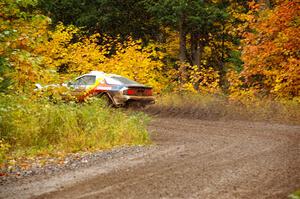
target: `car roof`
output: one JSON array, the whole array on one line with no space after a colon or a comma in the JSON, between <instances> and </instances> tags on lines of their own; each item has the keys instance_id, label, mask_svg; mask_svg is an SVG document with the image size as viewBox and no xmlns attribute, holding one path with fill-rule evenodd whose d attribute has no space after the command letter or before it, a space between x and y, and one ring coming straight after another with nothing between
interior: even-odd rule
<instances>
[{"instance_id":1,"label":"car roof","mask_svg":"<svg viewBox=\"0 0 300 199\"><path fill-rule=\"evenodd\" d=\"M81 78L81 77L89 75L93 75L96 76L97 79L101 77L111 77L115 76L122 77L119 75L113 74L109 74L102 71L92 71L86 74L84 74L76 78L77 79Z\"/></svg>"},{"instance_id":2,"label":"car roof","mask_svg":"<svg viewBox=\"0 0 300 199\"><path fill-rule=\"evenodd\" d=\"M120 75L107 73L106 73L102 71L92 71L86 74L84 74L76 78L76 80L84 76L91 75L97 76L96 77L96 79L101 78L108 78L115 77L119 77L126 78ZM136 81L136 85L144 85L142 84L141 84L137 82ZM132 79L131 81L133 81Z\"/></svg>"}]
</instances>

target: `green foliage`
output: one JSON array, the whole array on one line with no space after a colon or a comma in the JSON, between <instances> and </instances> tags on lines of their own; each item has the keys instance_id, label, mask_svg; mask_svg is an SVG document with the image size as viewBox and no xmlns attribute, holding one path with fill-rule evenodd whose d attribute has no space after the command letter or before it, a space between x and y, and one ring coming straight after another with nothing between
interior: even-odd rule
<instances>
[{"instance_id":1,"label":"green foliage","mask_svg":"<svg viewBox=\"0 0 300 199\"><path fill-rule=\"evenodd\" d=\"M230 64L228 64L230 67L231 68L238 72L241 72L243 68L243 63L241 59L241 51L235 50L234 50L230 52L230 57L227 58L227 62Z\"/></svg>"},{"instance_id":2,"label":"green foliage","mask_svg":"<svg viewBox=\"0 0 300 199\"><path fill-rule=\"evenodd\" d=\"M79 27L84 27L90 33L103 33L114 37L119 35L126 39L126 37L130 35L134 38L139 38L148 39L153 38L159 29L158 24L151 20L151 16L142 1L136 0L98 0L94 1L86 0L60 0L56 1L50 0L39 0L39 7L43 10L45 14L49 14L49 13L55 24L62 22L66 25L75 25Z\"/></svg>"},{"instance_id":3,"label":"green foliage","mask_svg":"<svg viewBox=\"0 0 300 199\"><path fill-rule=\"evenodd\" d=\"M6 158L11 158L22 155L37 155L45 153L57 154L58 152L67 153L81 151L91 151L125 145L136 145L145 144L149 142L148 132L145 130L148 119L144 114L134 114L128 115L119 110L113 110L105 107L102 101L98 99L90 100L87 104L63 103L53 104L43 99L36 100L26 97L21 97L9 95L1 95L0 102L0 157L4 162Z\"/></svg>"},{"instance_id":4,"label":"green foliage","mask_svg":"<svg viewBox=\"0 0 300 199\"><path fill-rule=\"evenodd\" d=\"M11 78L6 75L9 74L11 69L8 62L4 57L0 57L0 92L8 92L9 90L10 85L11 87L12 82Z\"/></svg>"},{"instance_id":5,"label":"green foliage","mask_svg":"<svg viewBox=\"0 0 300 199\"><path fill-rule=\"evenodd\" d=\"M296 191L288 196L288 199L300 199L300 190Z\"/></svg>"}]
</instances>

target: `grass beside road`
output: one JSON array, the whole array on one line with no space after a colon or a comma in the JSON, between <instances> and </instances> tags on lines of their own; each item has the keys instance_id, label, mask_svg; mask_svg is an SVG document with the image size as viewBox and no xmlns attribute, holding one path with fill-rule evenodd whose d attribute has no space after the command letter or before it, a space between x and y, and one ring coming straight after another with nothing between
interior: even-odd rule
<instances>
[{"instance_id":1,"label":"grass beside road","mask_svg":"<svg viewBox=\"0 0 300 199\"><path fill-rule=\"evenodd\" d=\"M23 96L1 95L0 100L0 159L2 168L6 166L13 160L20 158L33 158L38 156L49 155L65 154L77 152L92 151L104 149L108 149L113 147L127 145L143 145L150 142L146 126L149 119L145 114L137 113L126 114L120 110L105 108L101 100L97 99L84 104L72 103L59 103L53 104L46 100L33 100Z\"/></svg>"}]
</instances>

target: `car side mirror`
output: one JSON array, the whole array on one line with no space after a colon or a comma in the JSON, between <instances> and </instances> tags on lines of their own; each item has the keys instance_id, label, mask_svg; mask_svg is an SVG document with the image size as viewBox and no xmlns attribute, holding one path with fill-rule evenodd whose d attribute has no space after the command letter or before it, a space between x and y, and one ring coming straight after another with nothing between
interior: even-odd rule
<instances>
[{"instance_id":1,"label":"car side mirror","mask_svg":"<svg viewBox=\"0 0 300 199\"><path fill-rule=\"evenodd\" d=\"M42 89L42 88L41 84L36 83L35 85L35 89L40 90L38 89Z\"/></svg>"}]
</instances>

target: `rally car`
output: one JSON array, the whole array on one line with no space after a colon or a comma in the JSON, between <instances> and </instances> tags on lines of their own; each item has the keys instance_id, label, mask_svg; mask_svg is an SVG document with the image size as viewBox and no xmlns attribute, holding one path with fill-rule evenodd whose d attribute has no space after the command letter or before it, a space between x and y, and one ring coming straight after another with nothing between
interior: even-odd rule
<instances>
[{"instance_id":1,"label":"rally car","mask_svg":"<svg viewBox=\"0 0 300 199\"><path fill-rule=\"evenodd\" d=\"M102 98L110 105L117 106L128 106L133 105L144 106L148 104L154 103L155 99L152 93L152 88L136 82L119 75L113 74L108 74L103 72L97 71L93 71L89 73L80 76L73 81L69 82L64 86L66 86L71 89L72 94L80 100L82 100L88 97L94 96Z\"/></svg>"}]
</instances>

